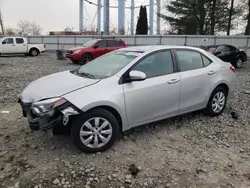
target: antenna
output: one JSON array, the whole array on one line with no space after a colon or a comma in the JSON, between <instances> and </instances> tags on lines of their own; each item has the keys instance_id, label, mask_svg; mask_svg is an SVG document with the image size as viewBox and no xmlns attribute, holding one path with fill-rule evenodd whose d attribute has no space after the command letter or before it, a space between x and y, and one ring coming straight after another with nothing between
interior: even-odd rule
<instances>
[{"instance_id":1,"label":"antenna","mask_svg":"<svg viewBox=\"0 0 250 188\"><path fill-rule=\"evenodd\" d=\"M2 16L1 9L0 12L0 22L2 33L3 36L4 34L4 29L3 25Z\"/></svg>"}]
</instances>

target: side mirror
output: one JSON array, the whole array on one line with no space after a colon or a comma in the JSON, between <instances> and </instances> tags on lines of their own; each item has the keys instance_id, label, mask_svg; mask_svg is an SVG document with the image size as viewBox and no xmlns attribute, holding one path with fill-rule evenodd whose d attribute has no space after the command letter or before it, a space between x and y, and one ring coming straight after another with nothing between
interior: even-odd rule
<instances>
[{"instance_id":1,"label":"side mirror","mask_svg":"<svg viewBox=\"0 0 250 188\"><path fill-rule=\"evenodd\" d=\"M94 47L95 49L99 47L99 45L94 45Z\"/></svg>"},{"instance_id":2,"label":"side mirror","mask_svg":"<svg viewBox=\"0 0 250 188\"><path fill-rule=\"evenodd\" d=\"M140 71L134 70L132 71L130 71L129 74L129 80L132 81L142 81L146 79L146 74Z\"/></svg>"},{"instance_id":3,"label":"side mirror","mask_svg":"<svg viewBox=\"0 0 250 188\"><path fill-rule=\"evenodd\" d=\"M3 41L2 44L6 44L6 41Z\"/></svg>"}]
</instances>

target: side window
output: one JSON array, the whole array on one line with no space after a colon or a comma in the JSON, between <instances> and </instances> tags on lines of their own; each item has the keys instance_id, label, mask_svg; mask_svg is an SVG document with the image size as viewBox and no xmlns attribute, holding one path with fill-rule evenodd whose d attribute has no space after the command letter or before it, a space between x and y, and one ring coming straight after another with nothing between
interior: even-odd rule
<instances>
[{"instance_id":1,"label":"side window","mask_svg":"<svg viewBox=\"0 0 250 188\"><path fill-rule=\"evenodd\" d=\"M228 45L227 48L229 48L229 51L236 51L236 48L233 46Z\"/></svg>"},{"instance_id":2,"label":"side window","mask_svg":"<svg viewBox=\"0 0 250 188\"><path fill-rule=\"evenodd\" d=\"M102 40L98 42L98 47L100 48L107 47L106 41L104 40Z\"/></svg>"},{"instance_id":3,"label":"side window","mask_svg":"<svg viewBox=\"0 0 250 188\"><path fill-rule=\"evenodd\" d=\"M203 61L201 56L200 53L193 51L176 50L176 52L179 62L180 66L180 70L183 71L187 71L197 69L203 68Z\"/></svg>"},{"instance_id":4,"label":"side window","mask_svg":"<svg viewBox=\"0 0 250 188\"><path fill-rule=\"evenodd\" d=\"M19 44L23 44L24 42L23 38L16 38L16 43Z\"/></svg>"},{"instance_id":5,"label":"side window","mask_svg":"<svg viewBox=\"0 0 250 188\"><path fill-rule=\"evenodd\" d=\"M108 40L107 43L108 48L109 47L113 47L120 46L118 41L112 40Z\"/></svg>"},{"instance_id":6,"label":"side window","mask_svg":"<svg viewBox=\"0 0 250 188\"><path fill-rule=\"evenodd\" d=\"M210 65L212 61L206 57L202 55L203 62L205 67L209 65L209 63Z\"/></svg>"},{"instance_id":7,"label":"side window","mask_svg":"<svg viewBox=\"0 0 250 188\"><path fill-rule=\"evenodd\" d=\"M219 48L218 46L217 52L223 52L230 51L230 49L226 46L220 46Z\"/></svg>"},{"instance_id":8,"label":"side window","mask_svg":"<svg viewBox=\"0 0 250 188\"><path fill-rule=\"evenodd\" d=\"M146 74L147 78L150 78L164 75L173 73L173 63L171 53L170 51L160 51L162 52L157 52L151 55L150 55L138 63L132 70L136 70L144 72Z\"/></svg>"},{"instance_id":9,"label":"side window","mask_svg":"<svg viewBox=\"0 0 250 188\"><path fill-rule=\"evenodd\" d=\"M6 39L1 43L4 44L14 44L14 39L12 38L8 38Z\"/></svg>"}]
</instances>

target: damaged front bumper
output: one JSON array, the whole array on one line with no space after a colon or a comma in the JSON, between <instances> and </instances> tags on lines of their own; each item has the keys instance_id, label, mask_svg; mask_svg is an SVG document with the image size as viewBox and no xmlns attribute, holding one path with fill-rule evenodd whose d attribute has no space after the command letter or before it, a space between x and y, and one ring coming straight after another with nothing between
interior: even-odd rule
<instances>
[{"instance_id":1,"label":"damaged front bumper","mask_svg":"<svg viewBox=\"0 0 250 188\"><path fill-rule=\"evenodd\" d=\"M56 108L43 113L41 113L37 107L32 105L32 103L24 103L19 99L18 103L19 102L21 106L23 112L23 116L28 118L28 122L31 124L29 125L37 128L35 129L41 129L45 131L51 130L52 129L57 125L61 124L65 126L69 123L70 117L70 116L74 115L78 115L81 111L71 104L72 103L67 102Z\"/></svg>"}]
</instances>

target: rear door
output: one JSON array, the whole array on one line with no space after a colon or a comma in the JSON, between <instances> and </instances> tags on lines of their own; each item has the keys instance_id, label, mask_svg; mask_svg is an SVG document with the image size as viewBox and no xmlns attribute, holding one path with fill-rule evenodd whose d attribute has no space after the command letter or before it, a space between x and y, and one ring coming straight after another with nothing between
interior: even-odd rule
<instances>
[{"instance_id":1,"label":"rear door","mask_svg":"<svg viewBox=\"0 0 250 188\"><path fill-rule=\"evenodd\" d=\"M202 54L198 51L194 50L182 49L175 50L179 68L180 74L181 84L180 107L180 113L184 113L204 108L206 106L206 102L217 78L218 64L212 62L209 58Z\"/></svg>"},{"instance_id":2,"label":"rear door","mask_svg":"<svg viewBox=\"0 0 250 188\"><path fill-rule=\"evenodd\" d=\"M230 48L225 45L221 45L223 46L220 46L216 49L215 54L217 57L226 62L231 62L231 55Z\"/></svg>"},{"instance_id":3,"label":"rear door","mask_svg":"<svg viewBox=\"0 0 250 188\"><path fill-rule=\"evenodd\" d=\"M14 38L10 37L5 39L2 41L1 47L2 53L6 53L6 54L10 53L14 53L18 52L16 50L15 41L14 43Z\"/></svg>"},{"instance_id":4,"label":"rear door","mask_svg":"<svg viewBox=\"0 0 250 188\"><path fill-rule=\"evenodd\" d=\"M237 48L233 47L235 46L228 45L226 46L229 50L228 51L229 60L228 58L229 61L227 61L233 63L236 62L237 52L238 54Z\"/></svg>"},{"instance_id":5,"label":"rear door","mask_svg":"<svg viewBox=\"0 0 250 188\"><path fill-rule=\"evenodd\" d=\"M16 45L17 53L27 53L27 45L23 38L15 38Z\"/></svg>"},{"instance_id":6,"label":"rear door","mask_svg":"<svg viewBox=\"0 0 250 188\"><path fill-rule=\"evenodd\" d=\"M122 42L121 41L113 40L107 40L108 53L109 52L110 52L114 50L118 49L122 47Z\"/></svg>"}]
</instances>

